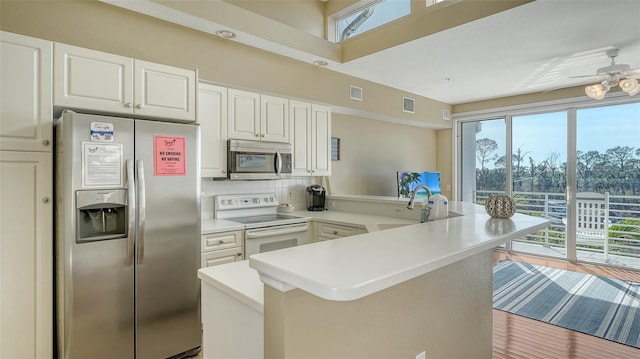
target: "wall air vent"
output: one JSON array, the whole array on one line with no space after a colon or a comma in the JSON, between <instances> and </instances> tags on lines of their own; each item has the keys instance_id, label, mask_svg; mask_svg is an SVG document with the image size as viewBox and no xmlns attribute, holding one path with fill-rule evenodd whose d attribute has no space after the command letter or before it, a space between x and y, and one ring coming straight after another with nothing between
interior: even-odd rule
<instances>
[{"instance_id":1,"label":"wall air vent","mask_svg":"<svg viewBox=\"0 0 640 359\"><path fill-rule=\"evenodd\" d=\"M362 101L363 97L363 93L362 88L361 88L354 86L350 86L350 98L354 100Z\"/></svg>"},{"instance_id":2,"label":"wall air vent","mask_svg":"<svg viewBox=\"0 0 640 359\"><path fill-rule=\"evenodd\" d=\"M442 113L443 120L449 120L451 119L451 115L450 111L446 110L443 110Z\"/></svg>"},{"instance_id":3,"label":"wall air vent","mask_svg":"<svg viewBox=\"0 0 640 359\"><path fill-rule=\"evenodd\" d=\"M406 97L403 97L403 111L406 112L411 113L415 113L415 99L410 98Z\"/></svg>"}]
</instances>

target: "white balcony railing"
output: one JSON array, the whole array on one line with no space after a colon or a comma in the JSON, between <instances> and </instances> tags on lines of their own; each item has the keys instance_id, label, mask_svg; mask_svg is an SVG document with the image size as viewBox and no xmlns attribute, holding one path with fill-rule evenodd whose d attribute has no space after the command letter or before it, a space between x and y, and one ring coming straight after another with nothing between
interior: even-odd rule
<instances>
[{"instance_id":1,"label":"white balcony railing","mask_svg":"<svg viewBox=\"0 0 640 359\"><path fill-rule=\"evenodd\" d=\"M604 239L601 243L577 241L576 249L581 252L591 252L595 254L602 254L605 262L610 255L625 257L635 263L634 267L640 267L640 196L609 195L608 212L609 226ZM565 193L521 192L514 192L512 196L517 202L517 212L549 219L552 224L546 229L516 240L523 243L534 244L551 248L562 248L566 250L566 237L567 229L565 224L566 212ZM490 195L504 193L496 191L475 191L474 203L483 204Z\"/></svg>"}]
</instances>

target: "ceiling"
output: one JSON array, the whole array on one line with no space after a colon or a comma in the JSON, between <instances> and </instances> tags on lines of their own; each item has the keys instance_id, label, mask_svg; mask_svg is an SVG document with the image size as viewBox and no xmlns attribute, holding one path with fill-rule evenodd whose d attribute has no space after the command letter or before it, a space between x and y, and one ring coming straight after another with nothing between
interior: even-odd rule
<instances>
[{"instance_id":1,"label":"ceiling","mask_svg":"<svg viewBox=\"0 0 640 359\"><path fill-rule=\"evenodd\" d=\"M590 78L569 78L570 76L595 74L597 68L610 65L605 51L614 48L621 49L615 63L629 64L633 68L640 67L640 0L538 0L511 9L343 63L327 60L329 69L451 104L457 104L530 93L540 92L598 82ZM234 40L310 63L318 58L318 53L286 44L278 43L254 34L250 36L238 36ZM219 25L205 19L185 20L183 13L162 11L140 5L141 2L103 1L204 31L210 32ZM135 7L122 3L138 3Z\"/></svg>"}]
</instances>

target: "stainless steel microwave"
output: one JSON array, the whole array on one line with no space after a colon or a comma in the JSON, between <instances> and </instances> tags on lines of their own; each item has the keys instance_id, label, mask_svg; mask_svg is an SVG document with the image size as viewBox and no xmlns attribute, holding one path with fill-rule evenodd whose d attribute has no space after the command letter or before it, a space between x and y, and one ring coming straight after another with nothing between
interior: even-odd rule
<instances>
[{"instance_id":1,"label":"stainless steel microwave","mask_svg":"<svg viewBox=\"0 0 640 359\"><path fill-rule=\"evenodd\" d=\"M231 180L258 180L291 178L292 168L292 147L290 144L270 142L237 140L228 140L228 178Z\"/></svg>"}]
</instances>

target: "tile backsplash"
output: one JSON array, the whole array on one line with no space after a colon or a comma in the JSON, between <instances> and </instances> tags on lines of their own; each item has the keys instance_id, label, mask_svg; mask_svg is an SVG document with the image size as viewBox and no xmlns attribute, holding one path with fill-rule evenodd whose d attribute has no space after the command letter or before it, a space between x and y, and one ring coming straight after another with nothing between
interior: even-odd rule
<instances>
[{"instance_id":1,"label":"tile backsplash","mask_svg":"<svg viewBox=\"0 0 640 359\"><path fill-rule=\"evenodd\" d=\"M276 193L280 203L292 203L296 208L296 210L303 210L306 206L305 188L315 183L315 178L311 177L296 177L291 179L256 181L230 181L226 180L218 181L214 181L209 178L201 178L201 185L202 196L201 201L201 213L203 219L209 218L213 218L214 207L213 196L220 194L266 193ZM288 198L290 192L292 197Z\"/></svg>"}]
</instances>

